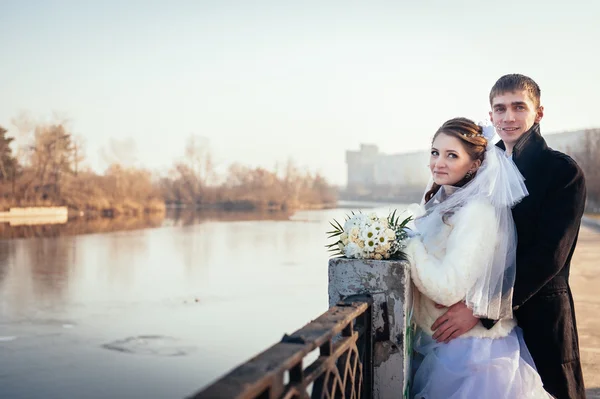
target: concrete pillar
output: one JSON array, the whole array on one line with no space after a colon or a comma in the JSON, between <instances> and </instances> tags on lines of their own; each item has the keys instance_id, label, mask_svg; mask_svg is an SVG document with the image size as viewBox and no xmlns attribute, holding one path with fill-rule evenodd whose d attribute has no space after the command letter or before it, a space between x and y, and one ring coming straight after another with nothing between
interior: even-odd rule
<instances>
[{"instance_id":1,"label":"concrete pillar","mask_svg":"<svg viewBox=\"0 0 600 399\"><path fill-rule=\"evenodd\" d=\"M409 320L412 306L412 287L410 279L410 265L403 261L334 258L329 261L329 306L333 306L344 297L355 294L372 294L373 304L374 359L374 390L373 399L408 398L410 357L412 350L412 331Z\"/></svg>"}]
</instances>

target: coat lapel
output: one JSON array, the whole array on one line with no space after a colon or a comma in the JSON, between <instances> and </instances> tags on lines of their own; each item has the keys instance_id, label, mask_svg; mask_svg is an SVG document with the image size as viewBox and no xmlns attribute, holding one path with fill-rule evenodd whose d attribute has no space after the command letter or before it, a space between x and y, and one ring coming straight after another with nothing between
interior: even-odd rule
<instances>
[{"instance_id":1,"label":"coat lapel","mask_svg":"<svg viewBox=\"0 0 600 399\"><path fill-rule=\"evenodd\" d=\"M522 136L516 144L513 150L513 160L518 168L526 180L532 178L536 175L536 171L542 166L538 161L543 152L547 147L546 143L543 137L541 136L539 124L534 124L531 129ZM504 142L500 141L496 145L505 151ZM526 184L529 188L529 182L526 181Z\"/></svg>"}]
</instances>

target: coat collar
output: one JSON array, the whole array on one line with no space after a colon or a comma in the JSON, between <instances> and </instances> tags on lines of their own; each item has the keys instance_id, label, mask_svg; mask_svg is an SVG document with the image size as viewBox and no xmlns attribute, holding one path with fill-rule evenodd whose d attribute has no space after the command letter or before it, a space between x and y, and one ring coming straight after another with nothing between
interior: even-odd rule
<instances>
[{"instance_id":1,"label":"coat collar","mask_svg":"<svg viewBox=\"0 0 600 399\"><path fill-rule=\"evenodd\" d=\"M525 177L532 172L537 163L536 161L543 151L547 149L547 145L540 132L540 126L536 123L531 128L528 132L527 132L518 140L513 149L512 159L518 168ZM506 149L503 141L498 141L497 146L504 150Z\"/></svg>"}]
</instances>

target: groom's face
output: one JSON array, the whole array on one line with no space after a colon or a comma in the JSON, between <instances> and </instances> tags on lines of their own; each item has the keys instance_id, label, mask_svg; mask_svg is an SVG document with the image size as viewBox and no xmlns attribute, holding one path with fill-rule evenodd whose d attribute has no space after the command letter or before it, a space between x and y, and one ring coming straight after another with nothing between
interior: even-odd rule
<instances>
[{"instance_id":1,"label":"groom's face","mask_svg":"<svg viewBox=\"0 0 600 399\"><path fill-rule=\"evenodd\" d=\"M518 141L520 137L530 129L535 123L539 123L543 116L543 107L536 105L527 91L523 90L524 91L506 92L495 97L492 101L492 109L490 112L490 118L494 125L498 134L505 144L512 146Z\"/></svg>"}]
</instances>

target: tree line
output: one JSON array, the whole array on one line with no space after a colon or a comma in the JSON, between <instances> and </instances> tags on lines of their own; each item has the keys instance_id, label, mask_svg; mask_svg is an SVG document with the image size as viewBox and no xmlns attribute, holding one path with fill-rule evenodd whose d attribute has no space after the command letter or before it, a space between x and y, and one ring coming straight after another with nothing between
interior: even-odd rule
<instances>
[{"instance_id":1,"label":"tree line","mask_svg":"<svg viewBox=\"0 0 600 399\"><path fill-rule=\"evenodd\" d=\"M586 210L589 212L600 213L600 129L586 129L580 143L575 143L574 148L570 153L580 166L584 173L586 182L587 196Z\"/></svg>"},{"instance_id":2,"label":"tree line","mask_svg":"<svg viewBox=\"0 0 600 399\"><path fill-rule=\"evenodd\" d=\"M12 207L41 206L66 206L76 214L113 216L120 215L138 215L165 211L166 207L200 209L243 210L267 210L274 211L331 206L336 203L336 191L320 174L303 171L290 161L285 167L271 170L234 163L221 176L217 173L207 141L197 136L190 136L185 145L185 154L182 160L175 162L167 172L153 172L144 168L128 165L116 156L108 157L109 163L104 173L97 173L85 165L85 153L81 139L73 134L64 123L43 123L17 128L19 144L13 151L15 135L10 136L8 130L0 126L0 209L5 211Z\"/></svg>"}]
</instances>

